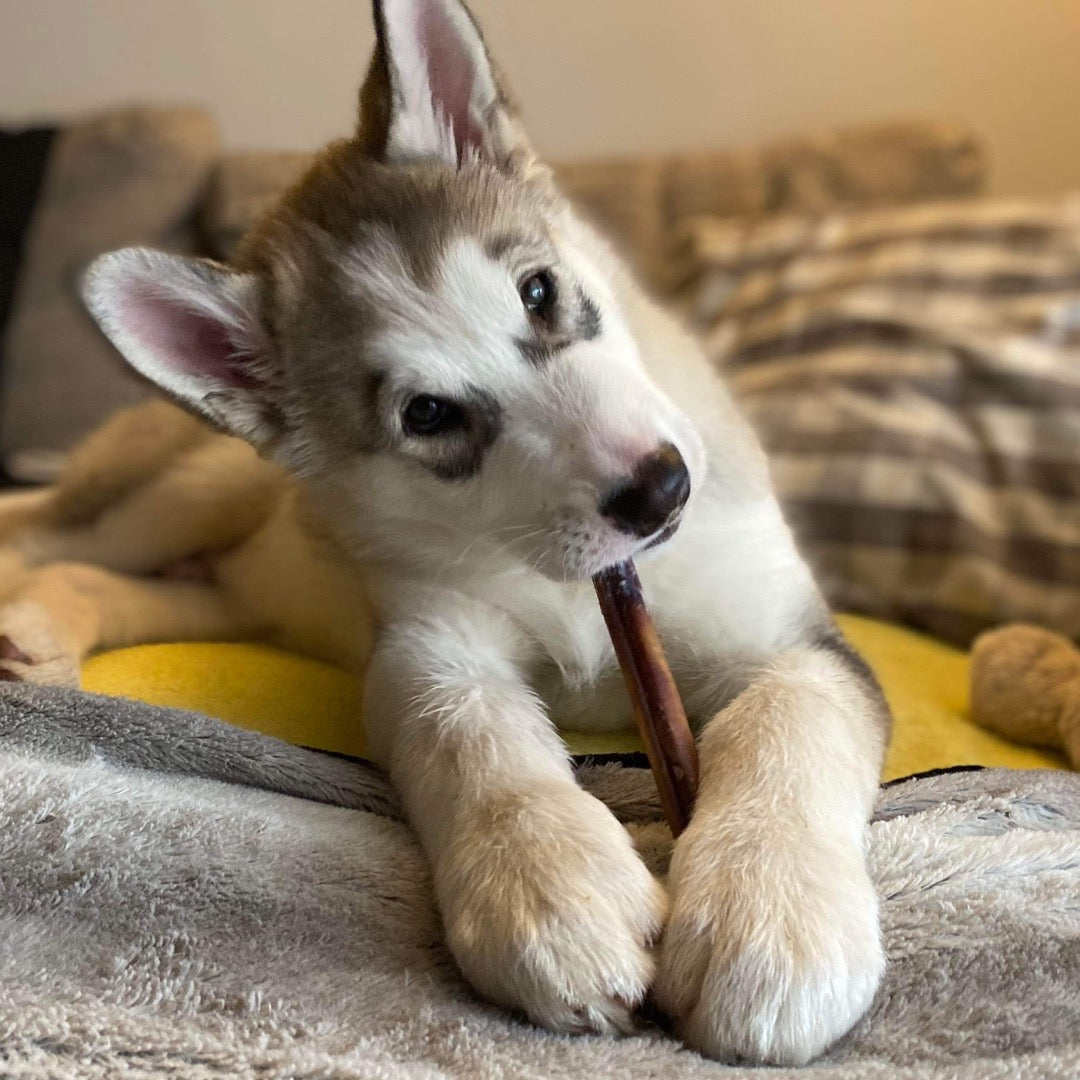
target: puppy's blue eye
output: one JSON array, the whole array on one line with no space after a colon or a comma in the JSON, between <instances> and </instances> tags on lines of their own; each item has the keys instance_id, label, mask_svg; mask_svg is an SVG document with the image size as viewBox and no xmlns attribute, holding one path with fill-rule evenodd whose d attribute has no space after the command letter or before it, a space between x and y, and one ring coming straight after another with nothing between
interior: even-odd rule
<instances>
[{"instance_id":1,"label":"puppy's blue eye","mask_svg":"<svg viewBox=\"0 0 1080 1080\"><path fill-rule=\"evenodd\" d=\"M430 436L439 434L462 426L464 418L460 407L446 400L427 395L417 395L409 400L403 412L403 425L407 433L418 436Z\"/></svg>"},{"instance_id":2,"label":"puppy's blue eye","mask_svg":"<svg viewBox=\"0 0 1080 1080\"><path fill-rule=\"evenodd\" d=\"M524 307L532 314L542 317L549 312L555 297L555 286L551 274L547 271L540 271L529 276L520 284L519 293Z\"/></svg>"}]
</instances>

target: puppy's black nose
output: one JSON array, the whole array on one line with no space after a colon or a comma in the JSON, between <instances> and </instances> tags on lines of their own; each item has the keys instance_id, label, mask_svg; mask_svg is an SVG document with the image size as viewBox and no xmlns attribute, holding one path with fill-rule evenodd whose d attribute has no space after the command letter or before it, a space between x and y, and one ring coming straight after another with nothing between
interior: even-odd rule
<instances>
[{"instance_id":1,"label":"puppy's black nose","mask_svg":"<svg viewBox=\"0 0 1080 1080\"><path fill-rule=\"evenodd\" d=\"M676 447L670 443L664 443L657 451L640 461L631 479L614 490L601 502L600 513L621 531L639 537L646 537L660 530L685 504L689 496L691 485L690 476L684 461Z\"/></svg>"}]
</instances>

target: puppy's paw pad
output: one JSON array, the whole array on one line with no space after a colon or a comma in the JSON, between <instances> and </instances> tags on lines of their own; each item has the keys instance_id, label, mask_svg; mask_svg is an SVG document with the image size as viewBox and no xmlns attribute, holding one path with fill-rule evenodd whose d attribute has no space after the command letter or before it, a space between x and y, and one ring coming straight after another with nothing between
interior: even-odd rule
<instances>
[{"instance_id":1,"label":"puppy's paw pad","mask_svg":"<svg viewBox=\"0 0 1080 1080\"><path fill-rule=\"evenodd\" d=\"M47 614L39 605L24 601L16 601L0 609L0 681L77 687L80 683L79 659L66 649L51 624Z\"/></svg>"},{"instance_id":2,"label":"puppy's paw pad","mask_svg":"<svg viewBox=\"0 0 1080 1080\"><path fill-rule=\"evenodd\" d=\"M25 677L26 669L34 664L33 659L24 652L5 634L0 634L0 681L17 682L28 681Z\"/></svg>"},{"instance_id":3,"label":"puppy's paw pad","mask_svg":"<svg viewBox=\"0 0 1080 1080\"><path fill-rule=\"evenodd\" d=\"M22 664L34 664L33 659L27 655L5 634L0 634L0 660L12 660Z\"/></svg>"}]
</instances>

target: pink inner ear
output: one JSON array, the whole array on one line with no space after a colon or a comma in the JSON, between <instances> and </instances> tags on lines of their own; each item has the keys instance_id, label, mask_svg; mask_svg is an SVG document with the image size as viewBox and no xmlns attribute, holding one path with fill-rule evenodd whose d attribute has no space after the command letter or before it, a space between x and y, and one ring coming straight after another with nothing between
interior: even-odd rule
<instances>
[{"instance_id":1,"label":"pink inner ear","mask_svg":"<svg viewBox=\"0 0 1080 1080\"><path fill-rule=\"evenodd\" d=\"M249 360L230 335L227 324L205 312L191 308L175 297L164 297L147 283L134 285L119 310L120 320L129 333L136 337L160 364L175 372L204 379L227 386L239 388L250 386L254 382L249 369Z\"/></svg>"},{"instance_id":2,"label":"pink inner ear","mask_svg":"<svg viewBox=\"0 0 1080 1080\"><path fill-rule=\"evenodd\" d=\"M482 149L484 141L482 129L473 121L469 107L472 90L479 76L475 61L453 20L448 16L442 3L422 0L418 7L416 31L420 46L426 56L429 83L435 105L451 126L460 162L466 149Z\"/></svg>"}]
</instances>

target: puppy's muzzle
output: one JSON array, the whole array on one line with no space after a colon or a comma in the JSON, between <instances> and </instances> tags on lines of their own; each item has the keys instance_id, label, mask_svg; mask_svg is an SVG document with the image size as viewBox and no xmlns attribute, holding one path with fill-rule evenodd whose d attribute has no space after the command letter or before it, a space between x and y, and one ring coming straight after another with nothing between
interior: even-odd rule
<instances>
[{"instance_id":1,"label":"puppy's muzzle","mask_svg":"<svg viewBox=\"0 0 1080 1080\"><path fill-rule=\"evenodd\" d=\"M664 443L654 452L639 462L630 480L618 486L604 498L600 506L600 514L621 532L643 538L650 536L672 523L689 498L691 486L690 474L678 449L672 443Z\"/></svg>"}]
</instances>

